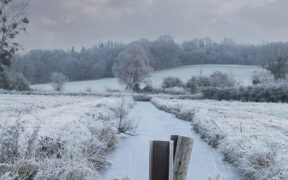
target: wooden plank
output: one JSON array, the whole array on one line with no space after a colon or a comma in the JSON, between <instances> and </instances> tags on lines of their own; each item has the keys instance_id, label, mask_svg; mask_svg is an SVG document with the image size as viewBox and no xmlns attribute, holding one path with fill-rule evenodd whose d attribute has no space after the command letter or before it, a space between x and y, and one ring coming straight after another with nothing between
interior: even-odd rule
<instances>
[{"instance_id":1,"label":"wooden plank","mask_svg":"<svg viewBox=\"0 0 288 180\"><path fill-rule=\"evenodd\" d=\"M173 142L171 141L151 141L150 146L150 162L149 179L152 180L173 180Z\"/></svg>"},{"instance_id":2,"label":"wooden plank","mask_svg":"<svg viewBox=\"0 0 288 180\"><path fill-rule=\"evenodd\" d=\"M177 135L171 135L171 139L173 142L173 147L174 145L173 150L173 163L175 159L174 160L176 151L178 139L179 136Z\"/></svg>"},{"instance_id":3,"label":"wooden plank","mask_svg":"<svg viewBox=\"0 0 288 180\"><path fill-rule=\"evenodd\" d=\"M171 135L171 140L173 140L176 145L176 147L174 150L174 159L173 180L186 180L187 175L193 146L194 142L194 139L189 137L179 136L177 136L173 135L172 137Z\"/></svg>"}]
</instances>

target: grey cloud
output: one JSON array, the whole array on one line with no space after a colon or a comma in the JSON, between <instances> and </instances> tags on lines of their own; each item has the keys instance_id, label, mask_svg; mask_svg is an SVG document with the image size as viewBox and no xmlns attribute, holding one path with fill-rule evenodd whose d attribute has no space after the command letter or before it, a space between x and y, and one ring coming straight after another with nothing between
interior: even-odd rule
<instances>
[{"instance_id":1,"label":"grey cloud","mask_svg":"<svg viewBox=\"0 0 288 180\"><path fill-rule=\"evenodd\" d=\"M208 36L218 41L225 37L231 37L240 42L257 43L264 41L287 41L288 22L284 19L288 14L286 10L288 6L288 0L257 0L253 1L247 0L170 0L48 0L32 0L31 5L31 25L29 29L28 36L24 38L23 44L26 49L38 47L43 48L67 48L73 46L81 47L83 45L88 46L100 41L106 40L127 41L143 38L156 38L160 35L167 34L173 35L176 40L180 41L197 37L203 37Z\"/></svg>"}]
</instances>

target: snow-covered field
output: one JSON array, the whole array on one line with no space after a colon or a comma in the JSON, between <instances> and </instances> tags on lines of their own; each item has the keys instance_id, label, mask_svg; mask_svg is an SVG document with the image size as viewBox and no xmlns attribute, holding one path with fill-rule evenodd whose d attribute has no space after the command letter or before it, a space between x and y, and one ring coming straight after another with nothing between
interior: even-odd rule
<instances>
[{"instance_id":1,"label":"snow-covered field","mask_svg":"<svg viewBox=\"0 0 288 180\"><path fill-rule=\"evenodd\" d=\"M203 65L202 72L202 76L208 76L216 71L221 71L233 75L236 81L240 82L244 85L251 85L251 76L254 71L262 68L257 66L239 65ZM193 76L200 76L201 65L189 65L171 69L153 72L150 78L154 87L160 87L162 82L165 77L171 76L178 77L185 82ZM70 82L66 84L65 91L76 92L86 91L88 89L95 91L104 91L107 89L123 89L123 86L121 86L116 78L107 78L105 79L86 81ZM50 90L52 89L50 84L39 84L37 85L33 85L32 88L40 90Z\"/></svg>"},{"instance_id":2,"label":"snow-covered field","mask_svg":"<svg viewBox=\"0 0 288 180\"><path fill-rule=\"evenodd\" d=\"M12 179L16 177L23 179L30 177L35 177L35 179L67 179L67 177L74 179L100 179L97 170L109 164L103 155L104 152L114 147L117 142L117 134L116 109L121 106L121 98L108 98L88 96L83 97L71 96L10 95L6 95L0 94L0 152L0 179ZM133 105L133 99L128 98L125 108L131 109Z\"/></svg>"},{"instance_id":3,"label":"snow-covered field","mask_svg":"<svg viewBox=\"0 0 288 180\"><path fill-rule=\"evenodd\" d=\"M224 154L225 160L239 168L247 179L264 180L262 179L288 180L288 104L264 103L251 103L202 100L172 100L156 98L152 101L157 107L171 113L175 114L184 119L189 119L193 116L192 123L195 128L209 144L218 148Z\"/></svg>"}]
</instances>

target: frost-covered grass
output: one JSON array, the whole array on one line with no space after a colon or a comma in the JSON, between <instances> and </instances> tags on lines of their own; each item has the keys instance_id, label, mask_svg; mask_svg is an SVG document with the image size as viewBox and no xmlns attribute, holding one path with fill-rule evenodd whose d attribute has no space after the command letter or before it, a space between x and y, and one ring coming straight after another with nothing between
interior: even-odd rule
<instances>
[{"instance_id":1,"label":"frost-covered grass","mask_svg":"<svg viewBox=\"0 0 288 180\"><path fill-rule=\"evenodd\" d=\"M172 100L160 98L154 98L152 101L157 107L168 112L175 114L179 117L187 120L191 120L194 127L210 145L219 149L224 154L225 160L231 163L242 171L245 177L252 180L265 180L267 179L284 180L288 179L288 104L266 103L252 103L234 102L222 101L200 100Z\"/></svg>"},{"instance_id":2,"label":"frost-covered grass","mask_svg":"<svg viewBox=\"0 0 288 180\"><path fill-rule=\"evenodd\" d=\"M97 170L109 165L109 162L104 158L103 154L108 150L115 147L117 140L117 119L118 115L116 110L123 105L122 98L109 97L84 96L60 96L22 95L8 95L0 94L0 158L0 179L101 179ZM133 99L127 97L124 108L128 111L133 107Z\"/></svg>"},{"instance_id":3,"label":"frost-covered grass","mask_svg":"<svg viewBox=\"0 0 288 180\"><path fill-rule=\"evenodd\" d=\"M251 77L254 71L262 68L257 66L241 65L203 65L202 74L204 76L208 76L216 71L221 71L228 74L233 76L236 81L240 82L244 85L251 85ZM118 79L114 78L106 78L104 79L85 81L70 82L65 85L64 91L74 92L97 91L105 91L108 89L112 90L115 89L123 89L124 87L119 84ZM184 82L188 81L192 76L200 76L201 65L186 65L188 66L183 66L176 68L166 70L158 71L152 73L150 78L149 78L152 82L153 86L157 88L161 87L164 78L171 76L178 77ZM39 84L31 86L33 89L42 90L52 90L51 84Z\"/></svg>"}]
</instances>

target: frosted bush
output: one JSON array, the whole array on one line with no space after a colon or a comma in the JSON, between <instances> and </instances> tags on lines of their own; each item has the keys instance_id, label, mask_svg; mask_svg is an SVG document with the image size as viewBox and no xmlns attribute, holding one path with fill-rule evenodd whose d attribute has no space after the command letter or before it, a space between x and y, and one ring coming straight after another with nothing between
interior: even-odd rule
<instances>
[{"instance_id":1,"label":"frosted bush","mask_svg":"<svg viewBox=\"0 0 288 180\"><path fill-rule=\"evenodd\" d=\"M51 83L51 87L52 85L53 90L58 91L62 91L64 88L65 83L69 80L67 78L64 74L56 72L53 72L50 77Z\"/></svg>"},{"instance_id":2,"label":"frosted bush","mask_svg":"<svg viewBox=\"0 0 288 180\"><path fill-rule=\"evenodd\" d=\"M192 80L196 82L197 86L202 87L207 87L211 86L211 82L209 77L201 76L195 76L194 78L194 76L189 80Z\"/></svg>"},{"instance_id":3,"label":"frosted bush","mask_svg":"<svg viewBox=\"0 0 288 180\"><path fill-rule=\"evenodd\" d=\"M232 76L227 74L220 71L215 71L209 76L211 77L199 76L194 76L186 82L185 88L191 93L197 93L197 91L201 91L207 89L212 88L212 87L221 89L227 87L231 87L236 85L236 82Z\"/></svg>"},{"instance_id":4,"label":"frosted bush","mask_svg":"<svg viewBox=\"0 0 288 180\"><path fill-rule=\"evenodd\" d=\"M40 137L38 144L35 150L35 157L39 158L37 159L53 158L60 159L65 152L65 142L64 142L59 138L60 139L55 139L48 137Z\"/></svg>"},{"instance_id":5,"label":"frosted bush","mask_svg":"<svg viewBox=\"0 0 288 180\"><path fill-rule=\"evenodd\" d=\"M120 103L115 107L112 107L111 109L114 113L116 116L116 124L118 131L118 133L123 133L129 135L135 135L136 133L137 127L137 123L132 119L128 118L129 111L130 111L132 107L129 101L131 102L132 100L122 95Z\"/></svg>"},{"instance_id":6,"label":"frosted bush","mask_svg":"<svg viewBox=\"0 0 288 180\"><path fill-rule=\"evenodd\" d=\"M252 75L252 81L253 85L256 85L261 84L274 82L274 76L270 71L266 70L257 70L259 71L254 71Z\"/></svg>"},{"instance_id":7,"label":"frosted bush","mask_svg":"<svg viewBox=\"0 0 288 180\"><path fill-rule=\"evenodd\" d=\"M23 75L19 73L11 72L0 72L0 89L14 90L19 91L26 91L30 90L30 85L29 83Z\"/></svg>"},{"instance_id":8,"label":"frosted bush","mask_svg":"<svg viewBox=\"0 0 288 180\"><path fill-rule=\"evenodd\" d=\"M164 79L162 84L162 88L167 88L180 87L184 87L184 84L183 83L179 78L175 77L168 77Z\"/></svg>"},{"instance_id":9,"label":"frosted bush","mask_svg":"<svg viewBox=\"0 0 288 180\"><path fill-rule=\"evenodd\" d=\"M18 119L12 124L11 122L10 122L6 124L0 124L0 151L1 149L0 158L0 163L9 163L17 161L17 157L18 159L20 155L19 144L20 143L19 141L22 130L21 121Z\"/></svg>"},{"instance_id":10,"label":"frosted bush","mask_svg":"<svg viewBox=\"0 0 288 180\"><path fill-rule=\"evenodd\" d=\"M188 89L189 92L192 93L196 93L198 90L198 86L196 78L192 77L186 84L185 86L187 90Z\"/></svg>"},{"instance_id":11,"label":"frosted bush","mask_svg":"<svg viewBox=\"0 0 288 180\"><path fill-rule=\"evenodd\" d=\"M211 99L222 100L236 100L245 101L266 102L288 102L288 84L285 80L280 82L270 83L266 84L262 84L253 86L243 87L237 87L215 88L207 88L203 90L203 94L205 98Z\"/></svg>"},{"instance_id":12,"label":"frosted bush","mask_svg":"<svg viewBox=\"0 0 288 180\"><path fill-rule=\"evenodd\" d=\"M185 88L181 87L175 87L171 88L154 88L152 92L158 94L162 94L177 95L186 95L190 94Z\"/></svg>"},{"instance_id":13,"label":"frosted bush","mask_svg":"<svg viewBox=\"0 0 288 180\"><path fill-rule=\"evenodd\" d=\"M230 76L226 73L224 73L220 71L217 71L213 73L210 76L210 81L212 86L217 87L230 87L235 85L235 80Z\"/></svg>"}]
</instances>

